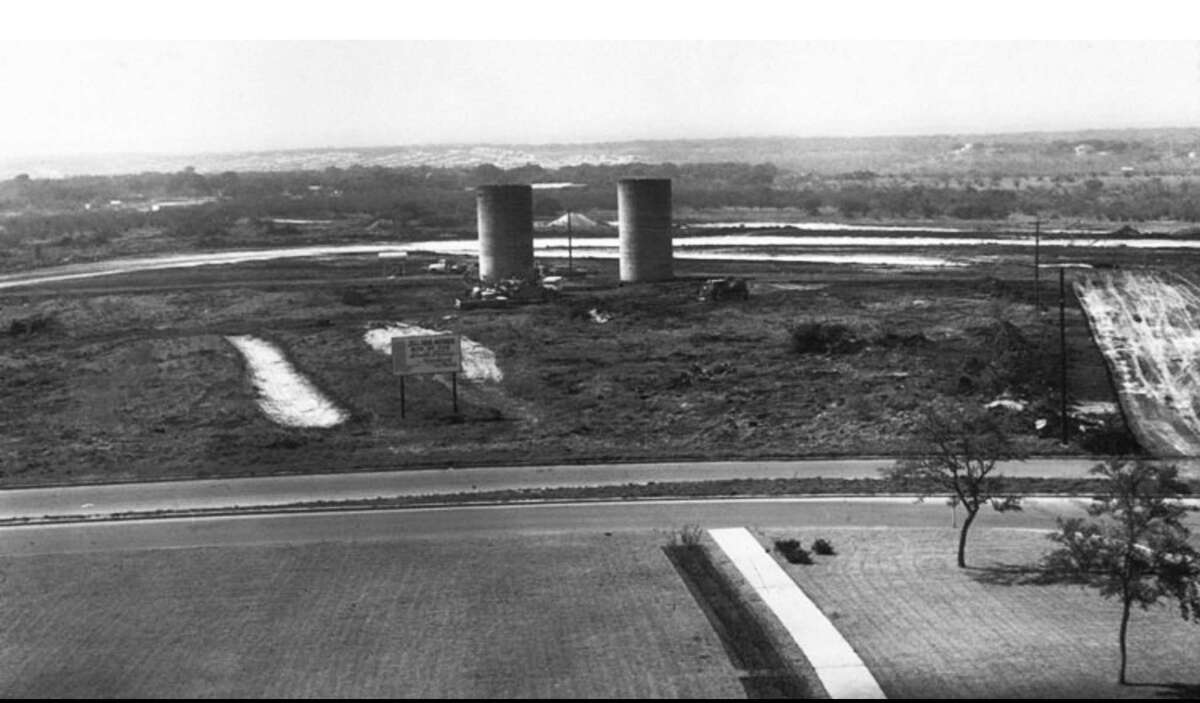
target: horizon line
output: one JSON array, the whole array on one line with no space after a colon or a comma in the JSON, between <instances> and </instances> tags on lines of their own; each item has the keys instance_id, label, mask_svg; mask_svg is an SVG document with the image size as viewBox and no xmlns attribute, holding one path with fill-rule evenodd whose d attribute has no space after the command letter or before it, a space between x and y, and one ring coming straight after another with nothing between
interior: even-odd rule
<instances>
[{"instance_id":1,"label":"horizon line","mask_svg":"<svg viewBox=\"0 0 1200 703\"><path fill-rule=\"evenodd\" d=\"M238 154L260 154L286 152L371 150L412 148L481 147L534 147L543 148L679 142L765 141L780 140L808 141L839 140L908 139L929 139L959 137L991 137L1093 133L1106 132L1175 131L1200 130L1200 124L1190 126L1176 125L1066 128L1058 129L1033 129L1002 131L945 131L900 133L799 135L791 134L679 137L647 137L592 139L577 141L443 141L251 148L226 148L199 150L65 152L34 154L19 154L0 156L0 163L38 159L77 159L81 158L215 156Z\"/></svg>"}]
</instances>

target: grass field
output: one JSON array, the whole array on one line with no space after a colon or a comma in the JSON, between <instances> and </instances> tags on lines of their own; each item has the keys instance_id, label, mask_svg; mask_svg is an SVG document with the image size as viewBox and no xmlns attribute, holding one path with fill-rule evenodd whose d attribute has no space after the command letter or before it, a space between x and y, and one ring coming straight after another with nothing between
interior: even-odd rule
<instances>
[{"instance_id":1,"label":"grass field","mask_svg":"<svg viewBox=\"0 0 1200 703\"><path fill-rule=\"evenodd\" d=\"M7 485L435 466L634 460L892 454L906 450L923 404L941 396L982 405L1009 391L1030 403L1010 419L1032 451L1045 454L1105 450L1091 435L1077 433L1065 449L1055 441L1053 372L1057 335L1050 315L1038 318L1024 272L1015 267L914 271L770 263L678 262L676 283L617 287L614 262L595 262L594 282L547 304L504 310L456 311L451 302L462 286L456 278L418 277L384 280L374 256L141 273L82 282L57 290L12 290L0 297L1 461ZM452 417L450 388L435 379L415 378L408 385L407 418L401 420L398 384L387 359L362 341L366 325L392 321L461 333L494 351L505 378L499 383L459 383L461 415ZM281 346L294 366L352 415L347 424L323 430L281 428L260 413L239 354L220 337L249 333ZM1103 363L1078 310L1071 307L1068 328L1072 398L1114 401ZM695 300L699 278L721 272L751 276L751 300L717 305ZM840 324L853 338L844 349L797 354L790 332L800 323ZM49 320L34 332L16 331L13 322ZM1117 416L1098 439L1124 436ZM605 325L591 321L592 308L613 316ZM1050 418L1040 437L1033 423Z\"/></svg>"},{"instance_id":2,"label":"grass field","mask_svg":"<svg viewBox=\"0 0 1200 703\"><path fill-rule=\"evenodd\" d=\"M743 688L714 631L661 549L663 535L621 532L613 536L529 536L457 541L426 540L140 551L0 558L0 697L453 697L457 698L584 697L743 697Z\"/></svg>"},{"instance_id":3,"label":"grass field","mask_svg":"<svg viewBox=\"0 0 1200 703\"><path fill-rule=\"evenodd\" d=\"M764 541L793 536L806 547L819 536L830 540L839 554L816 558L813 565L784 565L786 569L854 647L889 697L1035 698L1194 697L1200 690L1200 627L1183 621L1174 607L1134 612L1129 631L1129 677L1137 686L1117 686L1119 604L1077 586L1007 585L1003 567L1032 565L1051 545L1044 530L976 529L972 533L967 562L975 567L960 571L954 564L955 530L926 528L878 529L826 527L766 532Z\"/></svg>"}]
</instances>

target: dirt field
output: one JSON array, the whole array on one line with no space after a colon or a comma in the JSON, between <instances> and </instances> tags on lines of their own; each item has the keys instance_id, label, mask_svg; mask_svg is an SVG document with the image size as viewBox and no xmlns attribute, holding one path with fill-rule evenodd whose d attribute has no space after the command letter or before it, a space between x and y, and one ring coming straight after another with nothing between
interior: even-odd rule
<instances>
[{"instance_id":1,"label":"dirt field","mask_svg":"<svg viewBox=\"0 0 1200 703\"><path fill-rule=\"evenodd\" d=\"M955 529L912 528L877 530L832 527L768 532L769 538L793 537L806 546L819 536L830 540L839 554L816 558L815 565L784 565L788 572L840 630L891 698L1035 698L1194 697L1200 686L1195 654L1200 650L1200 628L1181 619L1175 606L1134 612L1129 629L1129 678L1136 686L1117 686L1119 603L1077 586L1007 585L1000 568L1032 564L1052 546L1042 530L1024 531L985 528L972 531L969 560L976 568L961 570L954 566Z\"/></svg>"},{"instance_id":2,"label":"dirt field","mask_svg":"<svg viewBox=\"0 0 1200 703\"><path fill-rule=\"evenodd\" d=\"M743 689L715 633L662 551L663 535L624 532L616 535L498 537L479 541L425 540L169 550L1 558L0 695L7 697L450 697L454 698L653 697L658 698L743 697Z\"/></svg>"},{"instance_id":3,"label":"dirt field","mask_svg":"<svg viewBox=\"0 0 1200 703\"><path fill-rule=\"evenodd\" d=\"M500 310L457 311L451 303L462 287L456 277L382 278L377 258L362 256L151 272L77 282L54 289L13 289L0 296L0 366L6 401L0 409L2 480L11 484L465 465L625 460L893 454L905 451L923 404L940 397L981 405L1003 397L1024 402L1026 409L1006 411L1031 452L1105 452L1128 436L1118 416L1081 434L1076 426L1069 448L1058 445L1057 315L1037 313L1027 267L1009 263L953 269L899 269L770 262L676 262L677 282L617 287L615 262L588 261L596 273L550 303ZM503 381L459 384L460 415L453 416L448 379L432 377L409 379L406 418L401 420L398 379L390 373L390 360L363 341L367 327L398 322L463 334L494 351ZM350 415L349 421L329 429L288 429L272 423L259 409L241 357L222 336L250 334L280 346L292 364ZM1104 363L1072 298L1068 318L1071 400L1115 401ZM746 275L751 283L751 300L716 304L695 300L701 279L716 273ZM793 331L807 323L838 331L837 343L800 352ZM1042 303L1054 303L1057 282L1043 278Z\"/></svg>"}]
</instances>

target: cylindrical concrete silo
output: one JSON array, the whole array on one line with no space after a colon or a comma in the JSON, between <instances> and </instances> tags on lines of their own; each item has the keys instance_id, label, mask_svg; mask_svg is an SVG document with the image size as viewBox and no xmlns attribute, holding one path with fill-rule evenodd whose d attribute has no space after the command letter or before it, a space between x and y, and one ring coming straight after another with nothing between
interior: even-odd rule
<instances>
[{"instance_id":1,"label":"cylindrical concrete silo","mask_svg":"<svg viewBox=\"0 0 1200 703\"><path fill-rule=\"evenodd\" d=\"M643 179L631 178L618 181L619 239L619 258L620 280L624 282L640 282L669 280L673 278L673 248L671 232L672 214L671 179Z\"/></svg>"},{"instance_id":2,"label":"cylindrical concrete silo","mask_svg":"<svg viewBox=\"0 0 1200 703\"><path fill-rule=\"evenodd\" d=\"M532 278L534 273L532 187L528 185L488 185L477 188L477 214L479 245L479 275L482 280L492 282L508 278Z\"/></svg>"}]
</instances>

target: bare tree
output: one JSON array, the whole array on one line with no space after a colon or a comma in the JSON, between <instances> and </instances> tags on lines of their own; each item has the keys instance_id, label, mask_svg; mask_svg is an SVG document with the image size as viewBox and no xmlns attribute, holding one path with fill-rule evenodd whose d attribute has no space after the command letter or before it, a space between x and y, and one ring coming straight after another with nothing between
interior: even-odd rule
<instances>
[{"instance_id":1,"label":"bare tree","mask_svg":"<svg viewBox=\"0 0 1200 703\"><path fill-rule=\"evenodd\" d=\"M1200 553L1189 542L1190 532L1181 522L1186 509L1177 498L1189 490L1178 478L1178 468L1139 461L1131 463L1123 459L1113 459L1094 467L1090 472L1103 480L1104 489L1088 509L1089 518L1058 519L1058 530L1048 536L1062 546L1045 557L1043 565L1047 579L1073 581L1097 589L1104 598L1120 597L1122 609L1118 638L1120 653L1119 683L1127 684L1127 632L1133 604L1146 609L1164 599L1177 599L1183 619L1200 623Z\"/></svg>"},{"instance_id":2,"label":"bare tree","mask_svg":"<svg viewBox=\"0 0 1200 703\"><path fill-rule=\"evenodd\" d=\"M1010 438L1002 423L990 413L979 409L932 407L926 411L918 436L920 444L917 454L897 461L893 466L881 470L885 477L918 490L923 498L934 494L949 493L948 503L953 509L962 504L966 514L960 529L957 556L957 567L966 568L966 546L968 533L982 507L989 503L998 511L1020 510L1020 497L1012 495L1003 495L999 488L999 475L995 473L997 462L1024 459L1026 455Z\"/></svg>"}]
</instances>

